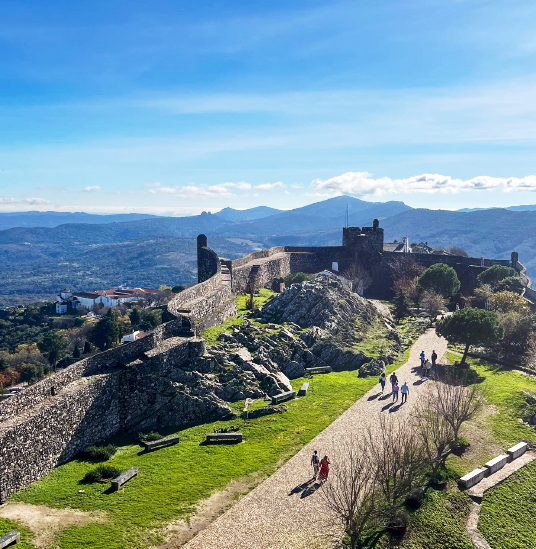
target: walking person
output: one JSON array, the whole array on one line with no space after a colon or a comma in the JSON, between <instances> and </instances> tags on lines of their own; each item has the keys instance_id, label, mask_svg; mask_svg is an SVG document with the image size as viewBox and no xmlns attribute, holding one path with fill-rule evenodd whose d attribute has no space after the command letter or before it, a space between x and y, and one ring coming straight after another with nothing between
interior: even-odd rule
<instances>
[{"instance_id":1,"label":"walking person","mask_svg":"<svg viewBox=\"0 0 536 549\"><path fill-rule=\"evenodd\" d=\"M386 382L386 376L384 372L380 375L379 382L381 386L381 392L383 395L384 391Z\"/></svg>"},{"instance_id":2,"label":"walking person","mask_svg":"<svg viewBox=\"0 0 536 549\"><path fill-rule=\"evenodd\" d=\"M327 455L325 455L320 462L320 469L319 473L318 478L320 482L324 482L327 480L329 473L330 463L331 463Z\"/></svg>"},{"instance_id":3,"label":"walking person","mask_svg":"<svg viewBox=\"0 0 536 549\"><path fill-rule=\"evenodd\" d=\"M398 379L395 372L393 372L390 377L390 382L393 390L394 385L398 383Z\"/></svg>"},{"instance_id":4,"label":"walking person","mask_svg":"<svg viewBox=\"0 0 536 549\"><path fill-rule=\"evenodd\" d=\"M438 356L434 349L431 355L432 368L436 366L437 356Z\"/></svg>"},{"instance_id":5,"label":"walking person","mask_svg":"<svg viewBox=\"0 0 536 549\"><path fill-rule=\"evenodd\" d=\"M429 360L426 360L424 366L424 373L422 378L423 380L427 380L429 379L431 374L432 364Z\"/></svg>"},{"instance_id":6,"label":"walking person","mask_svg":"<svg viewBox=\"0 0 536 549\"><path fill-rule=\"evenodd\" d=\"M311 464L313 468L313 478L315 481L317 477L319 472L320 464L320 459L316 449L314 452L311 459Z\"/></svg>"},{"instance_id":7,"label":"walking person","mask_svg":"<svg viewBox=\"0 0 536 549\"><path fill-rule=\"evenodd\" d=\"M401 394L401 404L404 404L402 403L407 402L407 398L409 393L409 387L407 384L407 382L403 382L405 383L402 385L400 390Z\"/></svg>"},{"instance_id":8,"label":"walking person","mask_svg":"<svg viewBox=\"0 0 536 549\"><path fill-rule=\"evenodd\" d=\"M424 365L426 358L424 350L420 353L421 369L425 368L424 367Z\"/></svg>"},{"instance_id":9,"label":"walking person","mask_svg":"<svg viewBox=\"0 0 536 549\"><path fill-rule=\"evenodd\" d=\"M392 388L393 402L398 401L399 389L398 382L394 384Z\"/></svg>"}]
</instances>

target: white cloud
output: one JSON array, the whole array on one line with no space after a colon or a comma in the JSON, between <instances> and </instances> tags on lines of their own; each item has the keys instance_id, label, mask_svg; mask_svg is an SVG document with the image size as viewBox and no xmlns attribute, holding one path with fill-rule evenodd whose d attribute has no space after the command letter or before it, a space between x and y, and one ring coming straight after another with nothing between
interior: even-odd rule
<instances>
[{"instance_id":1,"label":"white cloud","mask_svg":"<svg viewBox=\"0 0 536 549\"><path fill-rule=\"evenodd\" d=\"M0 198L0 204L14 204L12 205L21 204L50 204L51 201L41 198L25 198L21 199L13 198Z\"/></svg>"},{"instance_id":2,"label":"white cloud","mask_svg":"<svg viewBox=\"0 0 536 549\"><path fill-rule=\"evenodd\" d=\"M276 182L272 183L268 183L260 184L255 186L256 189L265 190L272 190L276 188L281 188L285 187L285 184L281 182Z\"/></svg>"},{"instance_id":3,"label":"white cloud","mask_svg":"<svg viewBox=\"0 0 536 549\"><path fill-rule=\"evenodd\" d=\"M530 175L523 177L510 177L506 178L486 176L478 176L467 180L457 179L448 176L437 174L425 174L414 176L408 178L394 179L388 177L374 178L367 172L349 172L326 180L316 179L312 181L312 186L320 190L335 194L382 196L387 194L410 193L437 193L450 194L472 190L500 190L508 192L536 191L536 175Z\"/></svg>"},{"instance_id":4,"label":"white cloud","mask_svg":"<svg viewBox=\"0 0 536 549\"><path fill-rule=\"evenodd\" d=\"M285 187L284 183L280 182L260 184L255 186L249 183L243 182L229 182L213 185L203 185L205 184L195 185L175 186L173 187L161 185L160 183L154 183L146 185L149 189L149 193L153 194L162 193L172 194L182 198L215 197L226 197L235 196L233 190L240 191L248 191L253 189L268 190Z\"/></svg>"},{"instance_id":5,"label":"white cloud","mask_svg":"<svg viewBox=\"0 0 536 549\"><path fill-rule=\"evenodd\" d=\"M83 192L97 192L101 190L101 187L99 186L88 186L81 190Z\"/></svg>"}]
</instances>

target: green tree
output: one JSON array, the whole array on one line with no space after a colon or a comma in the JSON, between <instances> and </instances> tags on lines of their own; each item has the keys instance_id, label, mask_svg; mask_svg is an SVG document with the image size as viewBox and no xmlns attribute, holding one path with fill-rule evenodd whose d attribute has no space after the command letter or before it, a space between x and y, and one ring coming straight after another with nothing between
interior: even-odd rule
<instances>
[{"instance_id":1,"label":"green tree","mask_svg":"<svg viewBox=\"0 0 536 549\"><path fill-rule=\"evenodd\" d=\"M296 272L298 273L293 273L288 275L284 278L284 282L287 287L295 283L300 283L311 278L311 276L305 273L301 272Z\"/></svg>"},{"instance_id":2,"label":"green tree","mask_svg":"<svg viewBox=\"0 0 536 549\"><path fill-rule=\"evenodd\" d=\"M20 381L24 382L33 383L42 379L45 375L49 373L49 366L42 364L27 364L22 368L20 376Z\"/></svg>"},{"instance_id":3,"label":"green tree","mask_svg":"<svg viewBox=\"0 0 536 549\"><path fill-rule=\"evenodd\" d=\"M69 344L68 340L56 332L50 331L42 337L42 338L38 343L38 347L41 352L46 355L48 361L53 368L55 367L59 360L66 355Z\"/></svg>"},{"instance_id":4,"label":"green tree","mask_svg":"<svg viewBox=\"0 0 536 549\"><path fill-rule=\"evenodd\" d=\"M90 342L97 346L101 351L113 347L119 340L123 332L121 324L117 319L115 314L112 309L109 309L105 316L102 317L96 324L92 331L90 332L89 337Z\"/></svg>"},{"instance_id":5,"label":"green tree","mask_svg":"<svg viewBox=\"0 0 536 549\"><path fill-rule=\"evenodd\" d=\"M418 283L419 287L423 290L434 292L441 295L447 299L459 291L461 285L455 270L450 266L443 263L437 263L428 268L420 277Z\"/></svg>"},{"instance_id":6,"label":"green tree","mask_svg":"<svg viewBox=\"0 0 536 549\"><path fill-rule=\"evenodd\" d=\"M143 312L141 316L140 327L143 330L149 331L152 330L162 323L162 311L156 309L154 310L147 310Z\"/></svg>"},{"instance_id":7,"label":"green tree","mask_svg":"<svg viewBox=\"0 0 536 549\"><path fill-rule=\"evenodd\" d=\"M477 277L477 281L480 287L485 284L489 284L494 290L501 281L507 278L516 277L518 278L518 273L513 268L501 265L494 265L481 272Z\"/></svg>"},{"instance_id":8,"label":"green tree","mask_svg":"<svg viewBox=\"0 0 536 549\"><path fill-rule=\"evenodd\" d=\"M508 277L503 279L498 283L497 287L497 291L508 291L516 293L520 295L523 294L525 287L519 276Z\"/></svg>"},{"instance_id":9,"label":"green tree","mask_svg":"<svg viewBox=\"0 0 536 549\"><path fill-rule=\"evenodd\" d=\"M393 302L395 306L395 318L400 321L401 319L411 315L409 299L407 295L404 291L398 291L395 296Z\"/></svg>"},{"instance_id":10,"label":"green tree","mask_svg":"<svg viewBox=\"0 0 536 549\"><path fill-rule=\"evenodd\" d=\"M135 308L133 308L129 316L130 317L130 321L133 328L138 328L140 324L141 320L141 317L139 309Z\"/></svg>"},{"instance_id":11,"label":"green tree","mask_svg":"<svg viewBox=\"0 0 536 549\"><path fill-rule=\"evenodd\" d=\"M83 352L84 356L86 354L90 354L92 351L90 342L87 339L84 344Z\"/></svg>"},{"instance_id":12,"label":"green tree","mask_svg":"<svg viewBox=\"0 0 536 549\"><path fill-rule=\"evenodd\" d=\"M465 347L461 363L465 364L470 345L490 345L500 340L504 335L504 328L499 322L495 312L481 309L471 308L466 308L460 310L438 322L436 326L436 333L441 336L446 338L450 343L466 345Z\"/></svg>"}]
</instances>

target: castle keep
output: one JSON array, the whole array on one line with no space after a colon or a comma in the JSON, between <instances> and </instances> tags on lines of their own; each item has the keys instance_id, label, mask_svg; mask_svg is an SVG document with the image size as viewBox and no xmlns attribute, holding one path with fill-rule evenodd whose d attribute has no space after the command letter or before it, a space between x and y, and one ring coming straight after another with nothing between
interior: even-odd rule
<instances>
[{"instance_id":1,"label":"castle keep","mask_svg":"<svg viewBox=\"0 0 536 549\"><path fill-rule=\"evenodd\" d=\"M365 294L371 297L389 297L392 280L389 264L401 254L384 250L384 232L375 219L371 227L344 227L341 246L317 247L280 246L252 253L236 260L221 258L208 245L207 237L201 234L197 239L198 271L199 283L176 295L168 305L168 311L174 319L162 325L142 339L79 361L27 388L0 405L0 503L12 494L43 476L90 445L121 432L187 423L219 413L223 408L193 390L187 394L177 394L174 387L195 375L190 371L192 363L205 353L204 339L194 336L236 314L236 294L272 285L273 281L295 272L314 273L337 266L341 273L354 267L366 270L372 281ZM411 254L414 259L426 267L439 262L447 263L455 269L462 283L462 291L470 291L476 284L476 277L485 267L495 264L512 266L524 277L524 269L514 251L511 261L428 254ZM527 287L527 298L536 298L536 293Z\"/></svg>"}]
</instances>

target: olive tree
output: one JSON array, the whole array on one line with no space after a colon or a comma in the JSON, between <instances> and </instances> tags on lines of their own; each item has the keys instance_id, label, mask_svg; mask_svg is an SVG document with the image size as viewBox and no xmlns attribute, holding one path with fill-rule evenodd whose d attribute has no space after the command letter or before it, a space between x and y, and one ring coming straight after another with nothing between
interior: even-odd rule
<instances>
[{"instance_id":1,"label":"olive tree","mask_svg":"<svg viewBox=\"0 0 536 549\"><path fill-rule=\"evenodd\" d=\"M504 335L504 327L500 324L495 312L474 308L464 308L438 322L436 326L436 333L440 336L445 337L450 343L466 345L465 347L461 363L465 364L468 352L471 345L479 345L481 346L490 345L502 339Z\"/></svg>"}]
</instances>

